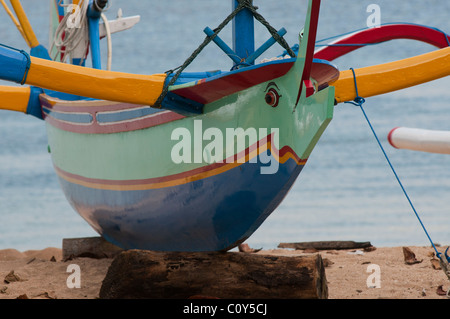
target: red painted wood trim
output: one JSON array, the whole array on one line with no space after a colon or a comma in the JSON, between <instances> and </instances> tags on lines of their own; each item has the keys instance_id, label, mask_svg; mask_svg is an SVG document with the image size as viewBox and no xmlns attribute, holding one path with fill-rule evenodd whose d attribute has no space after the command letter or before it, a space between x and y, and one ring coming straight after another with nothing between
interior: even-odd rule
<instances>
[{"instance_id":1,"label":"red painted wood trim","mask_svg":"<svg viewBox=\"0 0 450 319\"><path fill-rule=\"evenodd\" d=\"M282 61L279 63L271 63L264 65L253 67L249 67L235 73L228 73L224 75L220 75L198 81L196 85L189 87L172 90L171 92L183 97L205 104L211 103L224 97L246 89L258 84L266 82L282 76L286 74L291 69L293 62L286 62Z\"/></svg>"},{"instance_id":2,"label":"red painted wood trim","mask_svg":"<svg viewBox=\"0 0 450 319\"><path fill-rule=\"evenodd\" d=\"M336 42L332 42L333 46L331 46L324 47L316 51L314 58L323 59L329 61L331 61L337 58L364 46L364 44L370 44L384 42L396 39L408 39L421 41L430 44L439 48L443 48L448 46L448 39L450 42L450 37L445 34L441 31L436 29L420 25L410 24L391 24L387 25L383 25L378 28L371 28L356 32L338 40ZM342 45L354 44L363 44L359 46L334 46L335 45Z\"/></svg>"}]
</instances>

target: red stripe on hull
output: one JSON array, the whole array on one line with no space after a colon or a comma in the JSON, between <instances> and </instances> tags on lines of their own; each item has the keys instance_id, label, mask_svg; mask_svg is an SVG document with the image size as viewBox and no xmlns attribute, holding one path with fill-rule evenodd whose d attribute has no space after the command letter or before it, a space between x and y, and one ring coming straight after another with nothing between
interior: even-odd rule
<instances>
[{"instance_id":1,"label":"red stripe on hull","mask_svg":"<svg viewBox=\"0 0 450 319\"><path fill-rule=\"evenodd\" d=\"M60 176L64 176L73 180L77 180L84 183L100 185L123 186L146 185L159 184L166 185L170 185L174 182L176 182L174 185L180 184L191 181L192 177L196 177L201 176L201 178L205 178L219 174L229 169L249 161L248 160L249 155L255 148L254 144L239 154L246 157L246 160L241 163L236 160L236 155L226 159L224 162L215 163L187 171L171 175L146 179L126 180L118 180L100 179L84 177L79 175L70 173L57 167L54 168ZM302 159L288 146L284 146L281 150L277 150L272 144L271 149L277 160L284 162L288 160L289 158L294 159L297 165L305 165L308 159ZM267 136L267 140L270 144L271 136Z\"/></svg>"},{"instance_id":2,"label":"red stripe on hull","mask_svg":"<svg viewBox=\"0 0 450 319\"><path fill-rule=\"evenodd\" d=\"M77 101L71 102L65 101L61 104L53 104L44 97L41 97L42 108L57 112L77 113L90 114L93 119L93 123L77 123L60 120L53 117L43 112L44 119L53 126L62 130L76 133L87 134L105 134L131 131L148 128L185 118L183 115L167 110L134 119L126 120L115 123L98 123L96 117L97 113L102 112L109 112L134 109L139 107L139 105L118 103L105 101L96 101L102 103L94 103L91 101Z\"/></svg>"}]
</instances>

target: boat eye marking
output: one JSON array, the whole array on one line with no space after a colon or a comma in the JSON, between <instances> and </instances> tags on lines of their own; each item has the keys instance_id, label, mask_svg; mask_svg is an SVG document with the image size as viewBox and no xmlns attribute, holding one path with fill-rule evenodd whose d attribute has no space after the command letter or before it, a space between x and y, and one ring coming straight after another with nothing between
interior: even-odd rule
<instances>
[{"instance_id":1,"label":"boat eye marking","mask_svg":"<svg viewBox=\"0 0 450 319\"><path fill-rule=\"evenodd\" d=\"M270 82L267 87L265 91L265 93L266 91L265 98L266 103L272 107L277 107L279 103L279 100L281 96L278 92L278 87L274 82Z\"/></svg>"}]
</instances>

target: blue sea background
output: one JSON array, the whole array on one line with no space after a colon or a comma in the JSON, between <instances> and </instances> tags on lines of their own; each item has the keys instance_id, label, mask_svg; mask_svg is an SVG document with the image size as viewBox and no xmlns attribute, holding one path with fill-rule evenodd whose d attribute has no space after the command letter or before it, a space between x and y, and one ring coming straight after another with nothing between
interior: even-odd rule
<instances>
[{"instance_id":1,"label":"blue sea background","mask_svg":"<svg viewBox=\"0 0 450 319\"><path fill-rule=\"evenodd\" d=\"M335 240L369 241L376 246L429 245L429 241L387 163L359 108L349 104L338 104L335 109L334 118L313 152L301 175L281 205L246 242L252 247L269 249L277 247L280 242ZM11 248L22 250L61 247L63 238L98 236L88 224L70 207L59 186L47 148L47 138L44 122L24 114L0 110L0 249ZM450 78L445 78L412 88L367 99L364 107L371 122L432 240L443 245L450 243L450 155L433 154L393 149L386 140L389 130L398 126L443 130L450 130ZM141 15L141 21L133 29L113 35L113 70L145 74L159 73L180 66L205 38L202 30L207 26L214 28L231 12L231 0L144 0L113 0L106 14L109 19L114 19L120 7L125 15ZM317 39L322 39L367 27L367 6L377 4L381 11L381 23L406 22L432 26L450 34L450 2L442 0L386 1L322 0ZM436 49L427 44L409 40L397 40L382 44L363 48L332 62L341 70L383 63L429 52ZM277 29L284 27L289 31L285 37L290 46L296 44L305 19L306 0L254 0L261 14ZM49 48L49 0L21 0L41 44ZM212 43L199 56L187 71L229 70L233 63ZM4 10L0 10L0 43L26 50L26 44ZM256 46L267 40L270 34L256 22ZM269 58L280 54L284 50L276 44L260 58ZM231 46L231 24L220 35ZM106 65L106 40L102 40L103 65Z\"/></svg>"}]
</instances>

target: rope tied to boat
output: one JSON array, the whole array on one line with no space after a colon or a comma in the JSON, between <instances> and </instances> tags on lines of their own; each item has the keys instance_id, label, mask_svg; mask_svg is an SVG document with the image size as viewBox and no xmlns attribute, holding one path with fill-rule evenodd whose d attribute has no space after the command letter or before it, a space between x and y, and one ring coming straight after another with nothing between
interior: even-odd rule
<instances>
[{"instance_id":1,"label":"rope tied to boat","mask_svg":"<svg viewBox=\"0 0 450 319\"><path fill-rule=\"evenodd\" d=\"M22 50L20 50L18 51L24 55L26 60L27 60L25 67L25 71L22 79L20 83L22 85L23 85L27 82L26 81L31 64L31 58L27 51Z\"/></svg>"},{"instance_id":2,"label":"rope tied to boat","mask_svg":"<svg viewBox=\"0 0 450 319\"><path fill-rule=\"evenodd\" d=\"M348 101L343 103L345 103L352 104L356 106L360 106L362 109L362 104L365 103L365 99L363 97L359 96L357 83L356 81L356 77L355 72L353 68L350 68L353 74L354 84L355 88L356 96L354 100L355 101Z\"/></svg>"},{"instance_id":3,"label":"rope tied to boat","mask_svg":"<svg viewBox=\"0 0 450 319\"><path fill-rule=\"evenodd\" d=\"M257 12L257 7L253 6L253 0L238 0L238 4L231 14L227 16L223 22L218 27L213 30L214 34L211 36L206 36L204 40L200 45L182 65L174 69L164 72L168 75L172 74L176 69L177 71L171 79L168 84L164 86L162 92L155 103L152 107L157 108L162 108L162 103L170 88L176 81L180 75L193 61L200 53L222 30L238 13L244 9L249 9L252 14L253 14L254 18L266 27L271 35L287 52L292 58L297 56L282 36L279 35L277 30L270 25L264 18L264 17Z\"/></svg>"},{"instance_id":4,"label":"rope tied to boat","mask_svg":"<svg viewBox=\"0 0 450 319\"><path fill-rule=\"evenodd\" d=\"M82 0L81 4L77 5L69 4L63 4L60 0L58 4L59 6L68 8L68 10L64 17L59 24L55 32L49 52L52 52L55 47L57 51L56 55L51 59L56 60L60 55L61 59L61 62L65 62L71 53L79 49L80 44L84 44L84 49L87 53L88 48L89 30L87 12L89 5L89 0ZM96 1L93 2L97 5Z\"/></svg>"},{"instance_id":5,"label":"rope tied to boat","mask_svg":"<svg viewBox=\"0 0 450 319\"><path fill-rule=\"evenodd\" d=\"M350 101L344 102L358 106L359 106L370 128L392 171L394 175L410 205L422 228L435 251L436 255L439 260L442 269L450 281L450 257L448 256L448 252L449 248L446 249L444 254L438 251L428 232L415 208L399 177L395 170L376 133L363 107L365 100L363 97L359 96L357 83L356 76L354 69L350 68L353 74L355 88L356 94L354 101ZM450 288L447 293L447 297L450 298Z\"/></svg>"}]
</instances>

